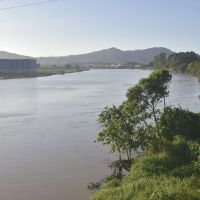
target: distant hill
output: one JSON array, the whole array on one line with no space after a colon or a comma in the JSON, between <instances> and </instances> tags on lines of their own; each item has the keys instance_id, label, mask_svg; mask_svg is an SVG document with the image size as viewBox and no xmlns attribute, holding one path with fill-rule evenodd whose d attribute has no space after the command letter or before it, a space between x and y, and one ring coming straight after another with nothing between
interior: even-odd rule
<instances>
[{"instance_id":1,"label":"distant hill","mask_svg":"<svg viewBox=\"0 0 200 200\"><path fill-rule=\"evenodd\" d=\"M161 53L166 53L168 57L170 55L174 52L166 48L162 47L158 47L150 48L142 50L130 50L124 51L113 47L113 48L106 49L89 53L76 55L63 56L59 57L42 57L36 58L38 62L39 63L43 65L49 65L47 64L54 65L60 65L73 63L78 64L99 63L106 63L119 64L117 63L125 64L130 62L132 63L147 64L153 60L155 56ZM0 59L27 59L34 58L28 56L20 55L3 51L0 51Z\"/></svg>"},{"instance_id":2,"label":"distant hill","mask_svg":"<svg viewBox=\"0 0 200 200\"><path fill-rule=\"evenodd\" d=\"M129 62L131 62L143 64L147 64L153 60L155 56L161 53L166 53L167 55L168 56L173 53L172 51L166 48L162 47L158 47L150 48L142 50L131 50L123 51L119 49L113 47L113 48L106 49L89 53L77 55L64 56L60 57L41 57L37 59L39 64L52 64L59 65L71 63L83 64L84 63L118 63L125 64Z\"/></svg>"},{"instance_id":3,"label":"distant hill","mask_svg":"<svg viewBox=\"0 0 200 200\"><path fill-rule=\"evenodd\" d=\"M31 59L32 57L20 55L13 53L6 52L4 51L0 51L0 59Z\"/></svg>"}]
</instances>

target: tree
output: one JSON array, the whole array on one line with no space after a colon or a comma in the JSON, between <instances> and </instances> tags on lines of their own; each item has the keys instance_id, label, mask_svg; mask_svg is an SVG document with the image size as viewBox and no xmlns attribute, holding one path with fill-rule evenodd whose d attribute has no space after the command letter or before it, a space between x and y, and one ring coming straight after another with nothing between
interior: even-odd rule
<instances>
[{"instance_id":1,"label":"tree","mask_svg":"<svg viewBox=\"0 0 200 200\"><path fill-rule=\"evenodd\" d=\"M172 77L168 70L162 70L154 72L147 78L144 78L140 80L140 81L137 85L132 87L128 90L127 95L128 101L132 102L134 106L138 108L138 110L143 110L143 112L147 118L151 118L151 116L152 116L156 126L157 135L159 135L158 119L157 114L161 113L160 112L160 108L158 108L159 102L160 104L163 100L164 105L163 108L167 107L166 106L166 102L165 99L168 95L169 94L168 87ZM147 113L150 113L150 117L149 114L147 117Z\"/></svg>"},{"instance_id":2,"label":"tree","mask_svg":"<svg viewBox=\"0 0 200 200\"><path fill-rule=\"evenodd\" d=\"M177 72L186 72L188 69L188 65L193 62L198 61L200 60L200 56L194 52L182 52L178 53L175 53L170 55L167 61L167 66Z\"/></svg>"},{"instance_id":3,"label":"tree","mask_svg":"<svg viewBox=\"0 0 200 200\"><path fill-rule=\"evenodd\" d=\"M119 152L120 157L119 160L112 163L111 167L115 169L114 176L110 176L104 187L103 192L98 193L95 199L118 199L119 195L121 199L128 199L133 196L137 199L182 199L199 199L200 173L200 113L195 113L185 110L180 107L176 108L170 107L165 105L165 98L169 95L168 87L171 80L171 74L166 70L162 70L157 72L153 72L149 77L140 80L138 84L130 88L127 93L127 99L123 104L118 107L114 106L106 109L100 114L99 119L102 129L98 136L98 141L109 146L112 152ZM143 158L139 159L134 159L134 162L127 162L132 159L132 154L138 147L144 147ZM125 169L124 164L129 172L124 181L122 171ZM128 159L121 163L121 156L125 154ZM117 186L117 189L109 189ZM132 164L131 171L130 170L130 164Z\"/></svg>"},{"instance_id":4,"label":"tree","mask_svg":"<svg viewBox=\"0 0 200 200\"><path fill-rule=\"evenodd\" d=\"M185 110L180 107L178 108L166 107L160 119L161 134L168 139L172 140L174 136L179 135L183 136L184 137L188 140L196 140L200 141L200 114L191 112L189 110Z\"/></svg>"},{"instance_id":5,"label":"tree","mask_svg":"<svg viewBox=\"0 0 200 200\"><path fill-rule=\"evenodd\" d=\"M166 67L166 59L167 61L166 57L166 53L162 53L156 56L155 57L153 63L153 68L156 69L161 69Z\"/></svg>"},{"instance_id":6,"label":"tree","mask_svg":"<svg viewBox=\"0 0 200 200\"><path fill-rule=\"evenodd\" d=\"M189 64L188 68L188 72L199 77L200 79L200 61L194 61L196 62L191 62L193 63Z\"/></svg>"},{"instance_id":7,"label":"tree","mask_svg":"<svg viewBox=\"0 0 200 200\"><path fill-rule=\"evenodd\" d=\"M158 107L158 104L164 101L164 108L165 106L165 97L168 96L168 86L171 79L171 74L166 70L162 70L160 71L154 72L147 78L141 79L139 83L133 87L130 88L127 93L127 100L119 106L106 107L99 116L98 121L101 126L101 130L98 134L97 140L96 141L109 146L111 152L117 152L119 156L120 161L124 155L128 161L131 161L133 157L133 153L140 148L145 148L146 144L153 138L160 138L159 121L159 116L161 111ZM155 123L150 123L153 121Z\"/></svg>"},{"instance_id":8,"label":"tree","mask_svg":"<svg viewBox=\"0 0 200 200\"><path fill-rule=\"evenodd\" d=\"M98 120L102 128L102 129L99 133L97 139L97 141L109 146L111 152L118 152L119 156L119 160L121 160L122 156L125 155L126 159L129 161L133 160L132 159L133 153L137 148L141 147L144 140L143 136L144 130L144 124L141 124L140 120L136 114L136 110L132 109L130 111L130 106L127 101L123 103L123 104L118 107L113 106L109 108L110 107L106 107L102 113L99 116Z\"/></svg>"}]
</instances>

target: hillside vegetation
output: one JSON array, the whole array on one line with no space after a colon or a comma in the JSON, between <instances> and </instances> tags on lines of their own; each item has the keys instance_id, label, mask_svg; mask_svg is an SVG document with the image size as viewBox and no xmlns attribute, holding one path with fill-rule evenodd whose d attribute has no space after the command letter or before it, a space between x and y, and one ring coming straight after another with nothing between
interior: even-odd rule
<instances>
[{"instance_id":1,"label":"hillside vegetation","mask_svg":"<svg viewBox=\"0 0 200 200\"><path fill-rule=\"evenodd\" d=\"M200 79L200 56L194 52L181 52L179 53L174 53L167 57L168 56L164 53L159 54L159 55L154 58L153 67L155 69L159 69L166 68L174 72L178 72L189 73L199 77Z\"/></svg>"},{"instance_id":2,"label":"hillside vegetation","mask_svg":"<svg viewBox=\"0 0 200 200\"><path fill-rule=\"evenodd\" d=\"M139 83L128 90L127 95L127 99L119 106L106 107L103 112L99 115L99 121L101 129L96 140L109 147L111 152L119 155L119 159L111 164L113 170L113 174L106 178L103 185L92 183L89 185L97 190L91 197L92 200L200 200L200 114L191 112L180 107L173 107L166 105L165 99L169 94L168 88L171 80L171 75L167 70L155 71L147 78L141 79Z\"/></svg>"},{"instance_id":3,"label":"hillside vegetation","mask_svg":"<svg viewBox=\"0 0 200 200\"><path fill-rule=\"evenodd\" d=\"M155 56L160 54L161 52L166 53L167 56L173 53L172 51L166 48L161 47L157 47L140 50L121 50L114 47L113 48L105 49L88 53L76 55L63 56L55 57L43 57L37 58L38 63L42 65L54 65L52 64L59 65L63 65L68 63L89 64L93 64L94 66L99 63L103 63L116 64L120 63L121 64L125 64L130 62L143 64L147 64L150 62L152 62Z\"/></svg>"}]
</instances>

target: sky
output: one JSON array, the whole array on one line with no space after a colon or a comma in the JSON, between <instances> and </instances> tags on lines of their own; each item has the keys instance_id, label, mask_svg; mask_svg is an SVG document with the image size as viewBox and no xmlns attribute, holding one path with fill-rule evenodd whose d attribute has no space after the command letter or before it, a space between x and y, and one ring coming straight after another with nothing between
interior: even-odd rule
<instances>
[{"instance_id":1,"label":"sky","mask_svg":"<svg viewBox=\"0 0 200 200\"><path fill-rule=\"evenodd\" d=\"M165 47L177 52L182 51L194 51L200 54L200 0L59 0L43 4L28 7L6 10L1 10L2 8L43 1L41 0L0 0L0 50L31 56L59 56L84 53L114 47L125 50L143 49L153 47Z\"/></svg>"}]
</instances>

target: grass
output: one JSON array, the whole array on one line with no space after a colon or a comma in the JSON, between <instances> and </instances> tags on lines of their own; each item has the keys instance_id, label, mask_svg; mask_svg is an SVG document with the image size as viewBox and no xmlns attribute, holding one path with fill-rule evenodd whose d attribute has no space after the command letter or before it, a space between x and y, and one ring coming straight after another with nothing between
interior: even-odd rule
<instances>
[{"instance_id":1,"label":"grass","mask_svg":"<svg viewBox=\"0 0 200 200\"><path fill-rule=\"evenodd\" d=\"M198 177L193 177L181 179L177 177L157 176L153 176L151 177L147 177L139 178L138 180L130 182L125 182L121 187L111 188L106 188L96 193L92 198L92 200L148 200L200 200L200 181Z\"/></svg>"},{"instance_id":2,"label":"grass","mask_svg":"<svg viewBox=\"0 0 200 200\"><path fill-rule=\"evenodd\" d=\"M96 193L90 198L93 200L200 200L200 173L196 171L194 163L192 163L185 165L180 165L179 163L164 156L153 156L147 157L137 161L133 165L130 172L124 177L120 185L116 187L111 185L105 184L103 188Z\"/></svg>"}]
</instances>

